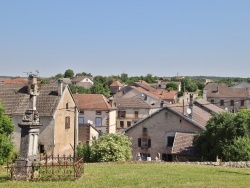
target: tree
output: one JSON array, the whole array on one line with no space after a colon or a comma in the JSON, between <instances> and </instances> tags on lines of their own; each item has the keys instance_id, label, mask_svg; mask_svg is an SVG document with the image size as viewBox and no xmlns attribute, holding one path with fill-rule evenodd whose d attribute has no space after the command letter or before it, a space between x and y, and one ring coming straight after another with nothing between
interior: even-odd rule
<instances>
[{"instance_id":1,"label":"tree","mask_svg":"<svg viewBox=\"0 0 250 188\"><path fill-rule=\"evenodd\" d=\"M190 79L189 77L186 77L181 80L182 87L182 91L184 92L188 91L189 92L195 92L198 88L198 87L195 82L195 81Z\"/></svg>"},{"instance_id":2,"label":"tree","mask_svg":"<svg viewBox=\"0 0 250 188\"><path fill-rule=\"evenodd\" d=\"M121 161L126 161L130 160L132 156L131 153L131 140L126 136L122 134L107 134L103 136L102 136L98 139L94 141L91 147L91 158L92 162L102 162Z\"/></svg>"},{"instance_id":3,"label":"tree","mask_svg":"<svg viewBox=\"0 0 250 188\"><path fill-rule=\"evenodd\" d=\"M249 77L245 80L248 82L250 82L250 77Z\"/></svg>"},{"instance_id":4,"label":"tree","mask_svg":"<svg viewBox=\"0 0 250 188\"><path fill-rule=\"evenodd\" d=\"M7 161L7 160L11 155L13 151L14 146L12 141L11 140L11 135L14 129L14 126L12 121L9 116L5 115L5 111L0 101L0 164L2 164Z\"/></svg>"},{"instance_id":5,"label":"tree","mask_svg":"<svg viewBox=\"0 0 250 188\"><path fill-rule=\"evenodd\" d=\"M107 97L111 96L110 95L110 92L109 87L105 84L103 85L102 83L96 82L94 84L90 89L91 93L94 94L102 94Z\"/></svg>"},{"instance_id":6,"label":"tree","mask_svg":"<svg viewBox=\"0 0 250 188\"><path fill-rule=\"evenodd\" d=\"M235 115L228 113L222 113L218 115L213 115L211 119L207 123L206 130L202 133L195 139L194 143L197 149L203 157L204 159L209 160L214 160L218 157L224 160L228 160L237 159L243 160L241 157L243 152L246 156L247 154L246 158L250 157L250 153L248 148L246 147L243 149L236 145L241 143L246 146L248 142L246 138L250 138L250 110L242 110ZM233 159L232 155L236 155ZM242 150L242 152L238 151Z\"/></svg>"},{"instance_id":7,"label":"tree","mask_svg":"<svg viewBox=\"0 0 250 188\"><path fill-rule=\"evenodd\" d=\"M124 83L127 83L128 79L128 74L124 73L122 73L120 79L121 77L121 81Z\"/></svg>"},{"instance_id":8,"label":"tree","mask_svg":"<svg viewBox=\"0 0 250 188\"><path fill-rule=\"evenodd\" d=\"M166 87L166 90L178 90L178 85L177 84L173 82L169 82Z\"/></svg>"},{"instance_id":9,"label":"tree","mask_svg":"<svg viewBox=\"0 0 250 188\"><path fill-rule=\"evenodd\" d=\"M74 71L70 69L67 69L64 74L64 78L73 78L74 76Z\"/></svg>"}]
</instances>

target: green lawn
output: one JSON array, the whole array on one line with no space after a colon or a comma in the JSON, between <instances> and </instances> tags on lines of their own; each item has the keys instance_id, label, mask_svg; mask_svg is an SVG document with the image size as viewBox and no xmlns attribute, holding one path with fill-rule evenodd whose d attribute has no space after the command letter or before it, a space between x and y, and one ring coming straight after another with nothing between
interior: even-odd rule
<instances>
[{"instance_id":1,"label":"green lawn","mask_svg":"<svg viewBox=\"0 0 250 188\"><path fill-rule=\"evenodd\" d=\"M33 188L46 187L58 187L62 188L90 187L96 188L98 187L102 188L109 187L128 187L126 188L134 187L138 188L155 187L217 187L250 187L250 168L239 168L221 167L197 165L166 163L144 163L136 164L112 163L110 164L85 164L85 168L84 177L78 180L74 181L46 182L16 182L7 180L5 171L1 170L0 173L0 187L19 187L17 188L26 187Z\"/></svg>"}]
</instances>

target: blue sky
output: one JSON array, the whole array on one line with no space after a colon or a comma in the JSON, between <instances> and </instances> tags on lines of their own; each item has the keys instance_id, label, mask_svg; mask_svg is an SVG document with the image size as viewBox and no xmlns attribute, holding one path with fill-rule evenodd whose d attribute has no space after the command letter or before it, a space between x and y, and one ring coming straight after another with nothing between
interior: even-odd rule
<instances>
[{"instance_id":1,"label":"blue sky","mask_svg":"<svg viewBox=\"0 0 250 188\"><path fill-rule=\"evenodd\" d=\"M90 1L84 0L52 0L37 1L31 0L0 0L0 75L13 76L25 76L24 72L39 70L41 76L49 77L59 73L64 73L66 69L72 69L75 73L86 72L96 75L118 75L125 72L130 76L151 74L159 76L174 76L178 74L188 76L196 75L238 77L250 77L249 65L250 59L250 0L139 0L94 0Z\"/></svg>"}]
</instances>

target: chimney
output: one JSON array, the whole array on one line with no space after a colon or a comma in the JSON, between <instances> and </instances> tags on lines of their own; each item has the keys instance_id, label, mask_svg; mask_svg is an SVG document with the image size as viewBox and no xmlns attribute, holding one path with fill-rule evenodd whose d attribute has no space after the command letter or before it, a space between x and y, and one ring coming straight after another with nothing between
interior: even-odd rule
<instances>
[{"instance_id":1,"label":"chimney","mask_svg":"<svg viewBox=\"0 0 250 188\"><path fill-rule=\"evenodd\" d=\"M191 111L189 115L190 119L192 119L193 115L193 94L190 94L190 100L189 107Z\"/></svg>"},{"instance_id":2,"label":"chimney","mask_svg":"<svg viewBox=\"0 0 250 188\"><path fill-rule=\"evenodd\" d=\"M63 90L63 81L60 77L58 80L58 96L62 96Z\"/></svg>"},{"instance_id":3,"label":"chimney","mask_svg":"<svg viewBox=\"0 0 250 188\"><path fill-rule=\"evenodd\" d=\"M160 105L162 109L164 102L162 99Z\"/></svg>"}]
</instances>

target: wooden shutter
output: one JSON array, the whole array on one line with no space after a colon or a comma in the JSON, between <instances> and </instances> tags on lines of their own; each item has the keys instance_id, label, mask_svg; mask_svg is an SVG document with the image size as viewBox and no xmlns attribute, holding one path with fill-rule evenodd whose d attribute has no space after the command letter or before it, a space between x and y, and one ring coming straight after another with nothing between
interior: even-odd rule
<instances>
[{"instance_id":1,"label":"wooden shutter","mask_svg":"<svg viewBox=\"0 0 250 188\"><path fill-rule=\"evenodd\" d=\"M138 147L141 147L141 138L138 138Z\"/></svg>"},{"instance_id":2,"label":"wooden shutter","mask_svg":"<svg viewBox=\"0 0 250 188\"><path fill-rule=\"evenodd\" d=\"M124 118L126 118L126 111L124 111Z\"/></svg>"},{"instance_id":3,"label":"wooden shutter","mask_svg":"<svg viewBox=\"0 0 250 188\"><path fill-rule=\"evenodd\" d=\"M151 146L151 139L148 139L148 148L152 147Z\"/></svg>"}]
</instances>

